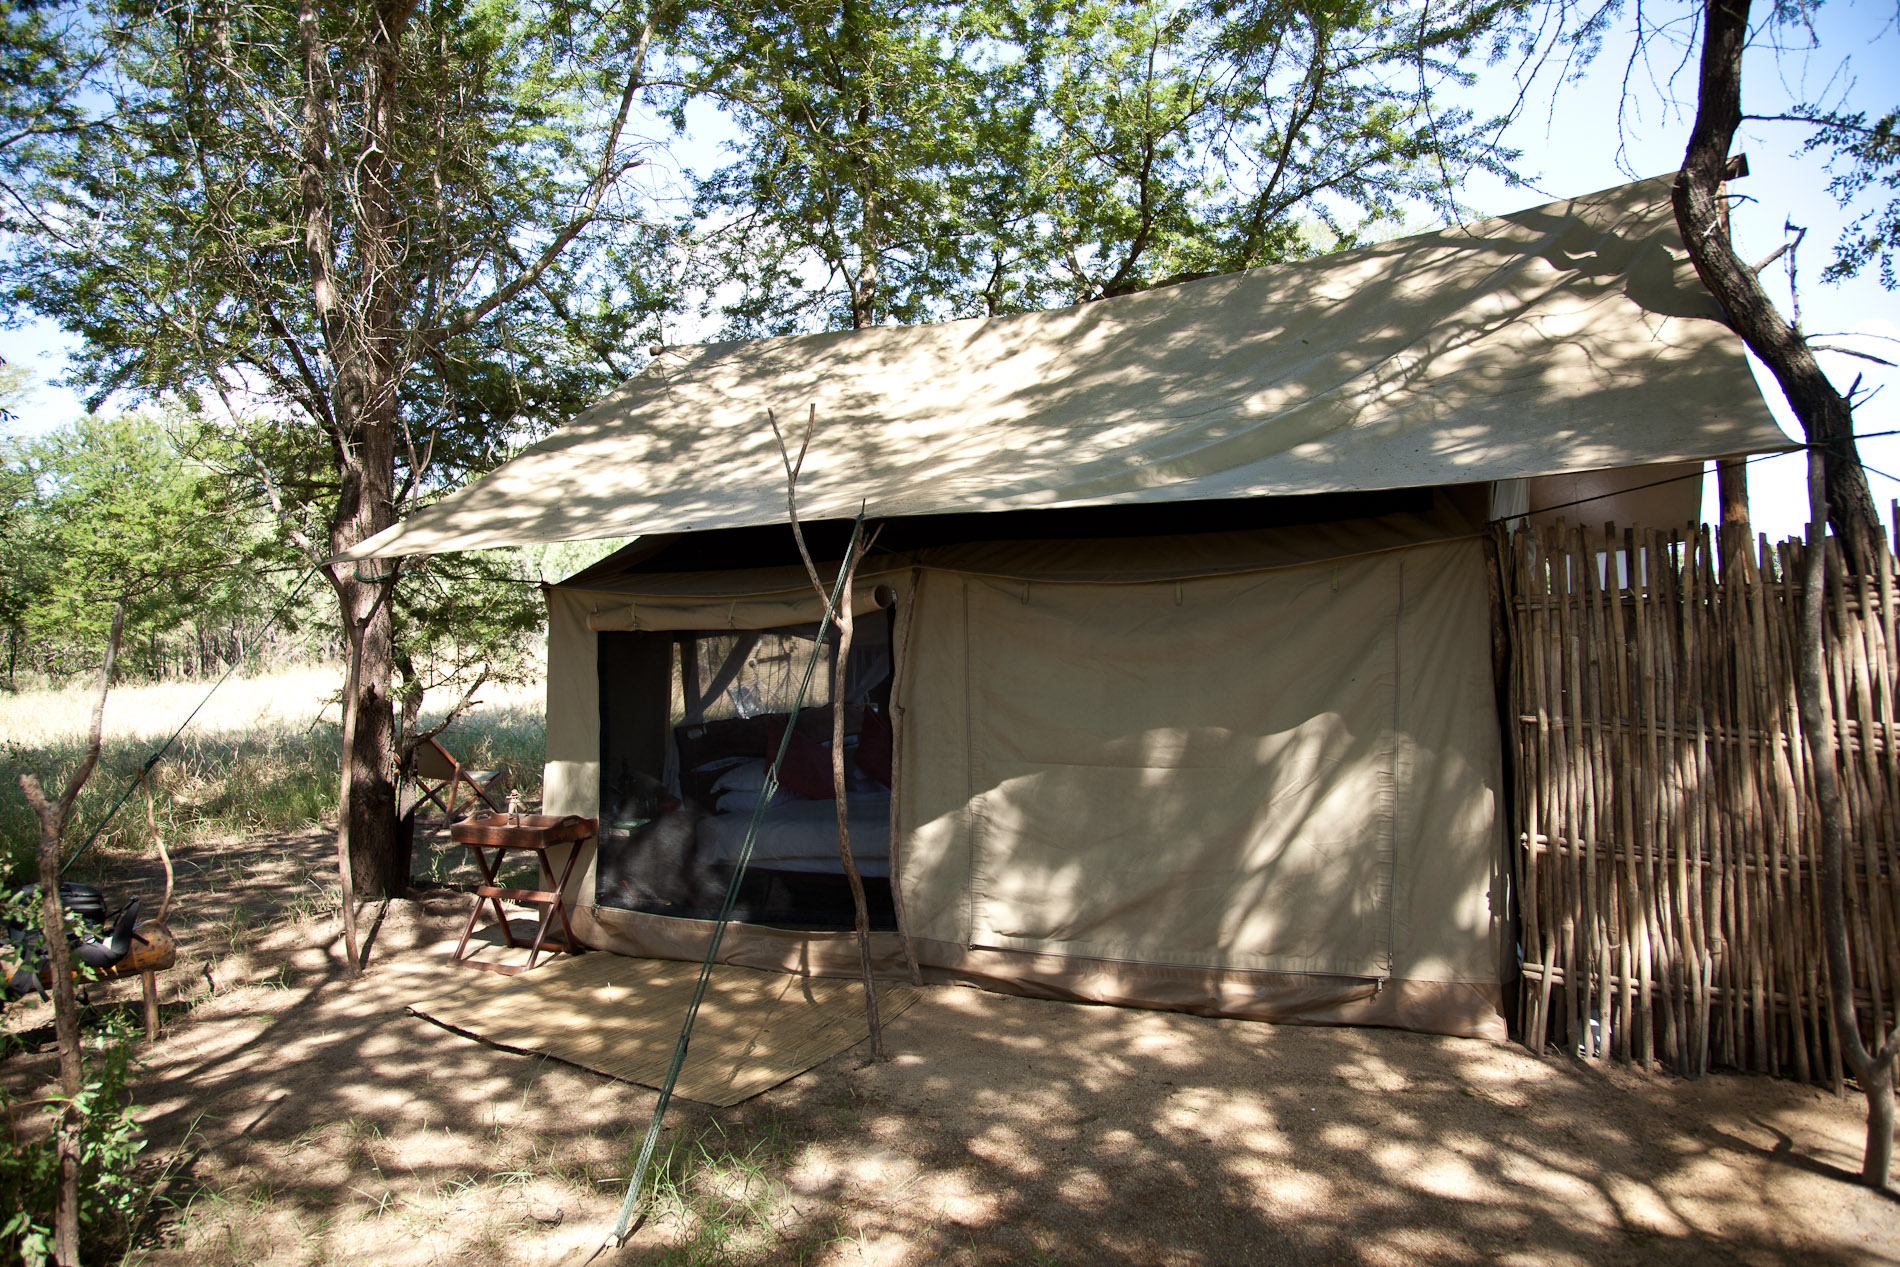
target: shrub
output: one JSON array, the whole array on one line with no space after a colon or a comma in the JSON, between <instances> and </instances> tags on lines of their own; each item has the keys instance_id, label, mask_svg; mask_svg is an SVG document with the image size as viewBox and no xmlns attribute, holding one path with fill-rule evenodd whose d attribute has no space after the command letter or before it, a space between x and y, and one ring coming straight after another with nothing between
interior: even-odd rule
<instances>
[{"instance_id":1,"label":"shrub","mask_svg":"<svg viewBox=\"0 0 1900 1267\"><path fill-rule=\"evenodd\" d=\"M136 1166L145 1141L131 1116L128 1086L135 1031L122 1019L112 1018L85 1041L89 1049L83 1085L74 1102L79 1111L80 1200L78 1210L82 1258L95 1258L124 1249L144 1204ZM30 1267L52 1262L54 1207L59 1184L58 1134L51 1126L68 1105L63 1096L40 1102L42 1128L30 1131L18 1118L14 1103L0 1090L0 1104L9 1134L8 1147L0 1152L0 1261L11 1255Z\"/></svg>"}]
</instances>

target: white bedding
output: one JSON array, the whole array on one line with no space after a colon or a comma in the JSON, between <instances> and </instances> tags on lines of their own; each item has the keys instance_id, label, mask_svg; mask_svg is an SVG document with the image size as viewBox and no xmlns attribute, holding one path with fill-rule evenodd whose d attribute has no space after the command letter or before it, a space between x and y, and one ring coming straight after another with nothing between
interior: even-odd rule
<instances>
[{"instance_id":1,"label":"white bedding","mask_svg":"<svg viewBox=\"0 0 1900 1267\"><path fill-rule=\"evenodd\" d=\"M835 802L828 800L808 800L781 793L768 811L752 854L752 865L780 871L844 874L839 855ZM889 877L889 791L880 787L873 790L854 790L846 797L852 849L861 876ZM697 830L700 861L710 864L732 864L738 860L751 818L751 805L712 816L700 821Z\"/></svg>"}]
</instances>

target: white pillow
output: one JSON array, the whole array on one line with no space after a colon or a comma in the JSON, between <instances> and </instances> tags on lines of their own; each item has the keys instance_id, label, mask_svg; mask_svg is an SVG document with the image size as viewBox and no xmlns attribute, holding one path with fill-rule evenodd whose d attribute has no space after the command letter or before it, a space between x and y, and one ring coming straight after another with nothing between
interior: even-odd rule
<instances>
[{"instance_id":1,"label":"white pillow","mask_svg":"<svg viewBox=\"0 0 1900 1267\"><path fill-rule=\"evenodd\" d=\"M756 792L763 787L768 769L767 762L762 759L740 758L738 762L723 771L713 785L714 794L729 792Z\"/></svg>"}]
</instances>

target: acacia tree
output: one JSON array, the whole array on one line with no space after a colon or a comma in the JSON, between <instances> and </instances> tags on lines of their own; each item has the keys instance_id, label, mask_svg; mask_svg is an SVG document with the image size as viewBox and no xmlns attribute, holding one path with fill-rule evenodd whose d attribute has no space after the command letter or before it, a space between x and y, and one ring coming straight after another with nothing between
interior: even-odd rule
<instances>
[{"instance_id":1,"label":"acacia tree","mask_svg":"<svg viewBox=\"0 0 1900 1267\"><path fill-rule=\"evenodd\" d=\"M200 436L187 420L137 413L83 418L39 436L0 439L0 492L7 522L0 527L0 620L9 642L7 682L19 658L49 675L62 676L89 664L107 628L103 601L124 604L128 666L158 677L179 658L180 632L220 618L235 626L244 610L272 597L271 586L254 568L266 536L263 516L228 501L215 468L191 451L210 456L224 443L216 434Z\"/></svg>"},{"instance_id":2,"label":"acacia tree","mask_svg":"<svg viewBox=\"0 0 1900 1267\"><path fill-rule=\"evenodd\" d=\"M735 331L770 335L815 328L861 328L889 320L916 322L951 313L968 268L963 239L968 174L1010 134L994 96L996 76L979 44L992 30L997 6L933 0L741 0L686 10L678 28L674 91L715 102L737 125L739 157L702 181L697 198L707 279L712 287L737 285L740 293L726 304Z\"/></svg>"},{"instance_id":3,"label":"acacia tree","mask_svg":"<svg viewBox=\"0 0 1900 1267\"><path fill-rule=\"evenodd\" d=\"M1515 153L1495 145L1495 124L1440 100L1444 88L1471 78L1463 64L1485 49L1520 7L1506 2L1419 4L1398 0L1349 5L1281 0L1229 0L1186 6L1144 0L1065 12L1041 68L1038 92L1050 119L1032 183L1044 268L1061 279L1071 301L1121 294L1174 278L1253 267L1358 244L1368 228L1397 225L1407 210L1421 203L1456 215L1455 187L1476 170L1509 177Z\"/></svg>"},{"instance_id":4,"label":"acacia tree","mask_svg":"<svg viewBox=\"0 0 1900 1267\"><path fill-rule=\"evenodd\" d=\"M1751 268L1736 255L1719 202L1733 138L1742 118L1742 60L1749 41L1749 0L1704 0L1696 118L1673 195L1677 219L1698 274L1722 304L1734 328L1770 369L1805 431L1810 446L1815 516L1827 515L1847 557L1862 571L1871 569L1882 531L1854 441L1851 402L1822 372L1801 329L1782 315ZM1826 703L1822 614L1826 541L1811 535L1805 581L1802 657L1797 678L1803 727L1810 743L1822 829L1820 880L1823 942L1828 964L1836 1040L1869 1105L1862 1179L1871 1186L1886 1187L1893 1153L1895 1061L1900 1055L1900 1027L1870 1051L1861 1036L1854 999L1845 914L1845 820L1837 783L1835 730ZM1890 248L1878 239L1894 222L1891 207L1883 225L1843 246L1836 271L1847 271ZM1887 149L1862 158L1894 160L1889 121ZM1852 131L1836 119L1836 133Z\"/></svg>"},{"instance_id":5,"label":"acacia tree","mask_svg":"<svg viewBox=\"0 0 1900 1267\"><path fill-rule=\"evenodd\" d=\"M1833 173L1829 183L1830 191L1843 206L1855 204L1870 189L1888 190L1886 206L1865 208L1842 232L1834 258L1822 275L1831 281L1853 277L1868 266L1877 264L1882 285L1890 291L1900 284L1894 265L1894 251L1900 248L1900 107L1870 121L1866 111L1824 110L1810 106L1793 117L1816 126L1804 149L1823 152Z\"/></svg>"},{"instance_id":6,"label":"acacia tree","mask_svg":"<svg viewBox=\"0 0 1900 1267\"><path fill-rule=\"evenodd\" d=\"M1169 0L948 4L927 0L743 0L696 10L683 22L677 89L717 99L737 125L736 158L701 184L702 233L717 280L740 291L724 303L733 333L753 334L1030 310L1121 294L1184 276L1267 264L1354 242L1368 224L1395 221L1409 202L1455 207L1451 190L1474 168L1506 174L1511 155L1494 145L1490 124L1439 102L1439 91L1520 7L1514 0L1460 0L1444 5L1395 0L1353 5L1255 0L1178 4Z\"/></svg>"},{"instance_id":7,"label":"acacia tree","mask_svg":"<svg viewBox=\"0 0 1900 1267\"><path fill-rule=\"evenodd\" d=\"M98 50L87 40L74 36L82 16L75 6L55 0L5 0L0 3L0 232L35 219L30 193L36 161L46 145L73 138L89 124L78 97L99 62Z\"/></svg>"},{"instance_id":8,"label":"acacia tree","mask_svg":"<svg viewBox=\"0 0 1900 1267\"><path fill-rule=\"evenodd\" d=\"M1822 455L1829 517L1850 558L1860 567L1870 563L1869 545L1880 538L1880 524L1854 440L1851 400L1834 386L1818 363L1801 328L1783 316L1752 267L1736 254L1722 202L1734 136L1742 120L1742 60L1750 39L1748 0L1706 0L1702 13L1702 42L1695 120L1673 196L1678 223L1697 274L1722 305L1734 329L1770 369L1808 438Z\"/></svg>"},{"instance_id":9,"label":"acacia tree","mask_svg":"<svg viewBox=\"0 0 1900 1267\"><path fill-rule=\"evenodd\" d=\"M196 393L211 401L249 448L248 480L277 510L285 545L316 564L389 527L403 508L485 469L593 397L624 368L615 355L655 308L628 205L629 117L641 87L647 25L625 11L600 12L562 1L522 12L458 0L381 0L343 5L307 0L103 0L91 26L108 66L94 84L112 126L63 134L38 146L29 229L6 265L15 301L53 317L83 341L81 379L97 393ZM407 882L396 830L393 705L401 568L324 565L356 663L346 704L345 823L359 893L398 894ZM625 250L610 255L595 248L611 222Z\"/></svg>"}]
</instances>

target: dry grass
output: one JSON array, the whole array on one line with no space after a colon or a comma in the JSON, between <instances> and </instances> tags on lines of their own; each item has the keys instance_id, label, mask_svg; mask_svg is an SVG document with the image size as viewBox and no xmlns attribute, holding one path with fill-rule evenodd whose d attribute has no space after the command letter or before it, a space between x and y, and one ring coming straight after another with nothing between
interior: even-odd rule
<instances>
[{"instance_id":1,"label":"dry grass","mask_svg":"<svg viewBox=\"0 0 1900 1267\"><path fill-rule=\"evenodd\" d=\"M108 697L105 733L108 742L164 739L202 704L191 724L191 732L208 735L248 734L266 730L302 730L339 721L338 701L345 674L341 666L321 665L294 669L259 677L234 677L207 698L211 681L144 683L115 686ZM84 741L95 696L90 687L70 687L60 690L31 690L0 697L0 735L28 749L43 749ZM478 696L486 710L541 712L545 689L539 682L522 685L486 685Z\"/></svg>"},{"instance_id":2,"label":"dry grass","mask_svg":"<svg viewBox=\"0 0 1900 1267\"><path fill-rule=\"evenodd\" d=\"M201 703L205 705L191 724L196 733L211 735L308 728L325 714L334 722L337 712L335 699L342 685L342 671L334 666L311 666L257 678L234 677L206 700L211 682L198 681L116 685L108 697L105 721L107 742L157 741L166 737ZM90 688L70 687L60 690L31 690L0 697L0 733L29 749L50 749L84 741L94 697Z\"/></svg>"},{"instance_id":3,"label":"dry grass","mask_svg":"<svg viewBox=\"0 0 1900 1267\"><path fill-rule=\"evenodd\" d=\"M204 706L152 774L156 822L171 847L243 834L298 831L333 820L337 790L340 669L319 666L253 678L233 678L208 696L210 683L139 684L115 688L107 700L102 763L76 806L68 831L69 850L85 839L136 780L146 759L200 704ZM32 770L51 788L61 784L81 758L93 697L83 687L0 696L0 879L21 879L38 829L17 787L17 774ZM534 685L484 688L479 707L456 723L448 740L466 761L509 765L527 797L538 795L543 749L543 689ZM118 812L96 847L100 858L145 856L153 847L143 801L136 793Z\"/></svg>"}]
</instances>

